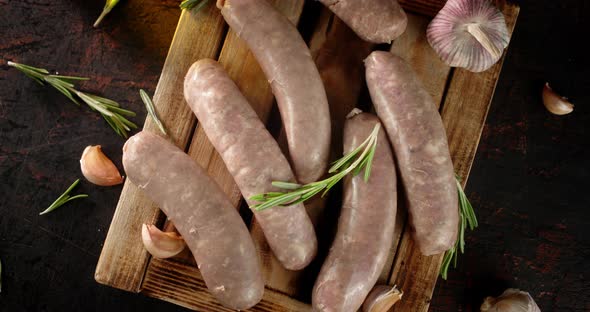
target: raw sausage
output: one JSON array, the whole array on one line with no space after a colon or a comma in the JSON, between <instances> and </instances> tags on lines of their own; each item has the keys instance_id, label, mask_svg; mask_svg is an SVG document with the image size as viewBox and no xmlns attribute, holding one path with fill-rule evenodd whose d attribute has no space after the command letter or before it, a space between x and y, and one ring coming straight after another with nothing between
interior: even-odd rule
<instances>
[{"instance_id":1,"label":"raw sausage","mask_svg":"<svg viewBox=\"0 0 590 312\"><path fill-rule=\"evenodd\" d=\"M261 300L264 289L260 263L254 244L246 226L237 211L217 184L207 176L206 172L184 152L163 138L148 132L141 132L128 139L123 149L123 164L129 179L157 204L174 224L192 252L209 291L225 306L229 308L242 310L253 306Z\"/></svg>"},{"instance_id":2,"label":"raw sausage","mask_svg":"<svg viewBox=\"0 0 590 312\"><path fill-rule=\"evenodd\" d=\"M224 70L215 60L203 59L192 65L185 79L184 91L186 99L210 141L218 152L246 200L251 206L257 203L248 199L253 195L280 190L272 186L272 181L284 181L295 182L295 177L286 159L275 141L241 92ZM313 226L302 203L286 207L275 207L260 211L252 211L261 227L270 246L277 258L289 270L299 270L308 265L315 256L317 249L317 242Z\"/></svg>"},{"instance_id":3,"label":"raw sausage","mask_svg":"<svg viewBox=\"0 0 590 312\"><path fill-rule=\"evenodd\" d=\"M403 59L388 52L374 51L365 61L367 83L374 106L386 129L393 148L408 202L409 221L412 226L414 240L424 256L438 254L449 249L455 244L458 228L458 198L454 173L444 126L433 100L409 65Z\"/></svg>"},{"instance_id":4,"label":"raw sausage","mask_svg":"<svg viewBox=\"0 0 590 312\"><path fill-rule=\"evenodd\" d=\"M390 43L405 31L407 24L407 17L404 11L396 0L319 0L341 19L361 38L367 41L377 43Z\"/></svg>"},{"instance_id":5,"label":"raw sausage","mask_svg":"<svg viewBox=\"0 0 590 312\"><path fill-rule=\"evenodd\" d=\"M312 297L312 304L315 311L347 311L356 312L361 306L378 279L386 262L392 243L397 207L396 174L392 152L384 130L380 129L369 181L365 182L362 173L352 178L346 177L344 184L344 193L342 208L335 239L314 286ZM373 114L361 113L346 121L344 131L344 152L347 153L353 150L369 136L375 126L381 122Z\"/></svg>"},{"instance_id":6,"label":"raw sausage","mask_svg":"<svg viewBox=\"0 0 590 312\"><path fill-rule=\"evenodd\" d=\"M267 77L277 101L287 138L289 151L294 170L298 181L304 184L316 181L325 173L329 155L330 133L330 118L328 102L322 81L308 48L293 24L265 0L218 0L217 5L228 24L247 44Z\"/></svg>"}]
</instances>

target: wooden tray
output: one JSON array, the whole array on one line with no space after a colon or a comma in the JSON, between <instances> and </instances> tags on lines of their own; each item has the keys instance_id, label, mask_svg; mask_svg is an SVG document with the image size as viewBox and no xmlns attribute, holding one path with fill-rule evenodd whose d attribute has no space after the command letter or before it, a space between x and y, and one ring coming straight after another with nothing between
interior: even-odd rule
<instances>
[{"instance_id":1,"label":"wooden tray","mask_svg":"<svg viewBox=\"0 0 590 312\"><path fill-rule=\"evenodd\" d=\"M301 30L311 49L323 79L331 108L333 124L333 160L341 153L341 136L344 117L354 106L370 109L364 78L363 59L374 49L390 49L410 62L441 109L455 169L466 183L502 65L502 60L488 71L477 74L460 69L451 69L440 61L426 41L425 30L430 19L444 4L445 0L401 0L409 18L408 30L390 46L376 46L358 39L341 21L315 1L294 0L290 1L271 0L273 4ZM183 98L183 79L190 65L197 60L205 57L218 59L241 89L261 118L284 146L284 140L270 87L248 48L224 22L211 0L209 5L195 13L184 11L181 16L154 97L155 106L174 143L183 148L219 183L239 210L242 204L241 195L227 169L201 129ZM172 259L162 260L151 258L143 247L140 236L142 223L164 224L166 216L130 182L126 181L96 269L95 278L100 283L128 291L139 292L199 311L230 311L219 304L208 292L191 255L188 251ZM319 258L303 272L285 271L276 261L265 242L259 227L252 221L251 231L262 258L267 289L263 299L252 311L310 311L309 299L314 280L330 243L338 211L331 202L333 198L327 201L320 199L306 205L317 227L320 250ZM381 274L380 283L395 284L404 291L404 299L395 306L395 311L427 311L438 278L442 255L423 257L414 246L406 222L406 215L402 204L399 212L395 236L387 266ZM497 0L497 4L504 12L510 33L515 26L519 7ZM147 118L143 129L158 131L152 120ZM249 213L243 206L241 210L248 220Z\"/></svg>"}]
</instances>

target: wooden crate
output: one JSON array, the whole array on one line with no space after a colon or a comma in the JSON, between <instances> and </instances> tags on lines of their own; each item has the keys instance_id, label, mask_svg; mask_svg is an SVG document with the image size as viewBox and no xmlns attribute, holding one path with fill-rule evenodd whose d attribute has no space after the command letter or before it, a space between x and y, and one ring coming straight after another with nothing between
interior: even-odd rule
<instances>
[{"instance_id":1,"label":"wooden crate","mask_svg":"<svg viewBox=\"0 0 590 312\"><path fill-rule=\"evenodd\" d=\"M369 101L365 85L363 59L374 49L390 49L410 62L439 106L446 129L455 169L466 183L502 65L502 60L488 71L478 74L460 69L451 69L440 61L426 41L425 30L430 19L444 4L444 0L400 0L409 16L408 30L389 47L378 46L362 41L328 10L314 1L295 0L291 1L271 0L275 7L303 30L325 85L330 105L333 124L333 160L341 153L342 127L345 116L356 105L366 106ZM200 58L217 58L247 98L260 117L279 138L279 142L284 146L284 140L270 87L256 61L245 44L224 22L217 8L212 3L196 13L182 12L154 97L155 106L174 143L188 152L220 185L238 209L242 203L242 197L227 169L200 127L183 97L183 79L190 65ZM134 185L126 180L96 269L95 278L100 283L128 291L141 293L199 311L231 311L222 306L209 294L192 257L188 251L174 258L163 260L151 258L143 247L140 236L142 223L164 224L165 215ZM251 231L262 258L266 287L264 299L250 311L310 311L309 298L315 276L325 255L337 216L324 200L318 199L306 205L317 227L321 253L310 267L300 273L284 270L272 254L255 222L251 223ZM442 255L426 257L419 254L411 238L404 207L400 205L394 241L386 267L380 277L380 283L396 284L405 293L402 301L395 306L395 311L427 311L438 278ZM495 0L505 15L510 33L514 29L519 8L502 0ZM149 131L159 131L149 117L143 128Z\"/></svg>"}]
</instances>

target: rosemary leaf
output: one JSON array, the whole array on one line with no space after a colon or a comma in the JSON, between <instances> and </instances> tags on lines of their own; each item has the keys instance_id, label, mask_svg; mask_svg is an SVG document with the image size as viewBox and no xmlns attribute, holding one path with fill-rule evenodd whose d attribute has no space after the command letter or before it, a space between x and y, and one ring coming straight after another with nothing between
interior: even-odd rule
<instances>
[{"instance_id":1,"label":"rosemary leaf","mask_svg":"<svg viewBox=\"0 0 590 312\"><path fill-rule=\"evenodd\" d=\"M135 116L134 112L121 108L117 102L106 98L76 90L74 83L78 81L89 80L84 77L70 76L52 75L45 69L33 67L28 65L11 62L9 60L8 65L14 67L19 70L27 76L33 79L42 85L49 84L77 105L81 105L80 100L87 104L93 111L99 112L116 133L121 136L126 138L128 136L127 132L138 127L134 123L126 119L124 116Z\"/></svg>"},{"instance_id":2,"label":"rosemary leaf","mask_svg":"<svg viewBox=\"0 0 590 312\"><path fill-rule=\"evenodd\" d=\"M290 190L294 190L302 187L302 185L301 184L286 182L277 181L273 181L272 184L274 186L284 189Z\"/></svg>"},{"instance_id":3,"label":"rosemary leaf","mask_svg":"<svg viewBox=\"0 0 590 312\"><path fill-rule=\"evenodd\" d=\"M149 115L156 124L160 130L164 135L168 135L162 123L158 117L156 113L155 108L153 102L146 92L142 89L141 88L139 92L141 98L145 105Z\"/></svg>"},{"instance_id":4,"label":"rosemary leaf","mask_svg":"<svg viewBox=\"0 0 590 312\"><path fill-rule=\"evenodd\" d=\"M46 209L39 214L39 215L43 215L52 211L58 208L68 202L76 199L88 197L88 195L86 194L81 194L70 197L69 193L79 184L80 180L81 179L78 179L72 183L65 192L61 195Z\"/></svg>"},{"instance_id":5,"label":"rosemary leaf","mask_svg":"<svg viewBox=\"0 0 590 312\"><path fill-rule=\"evenodd\" d=\"M460 178L456 175L456 183L459 201L459 224L457 240L453 247L445 252L440 271L441 277L445 280L447 279L449 267L450 267L452 261L454 269L456 268L459 251L463 255L465 247L465 230L468 226L473 231L478 225L474 210L467 197L460 183Z\"/></svg>"},{"instance_id":6,"label":"rosemary leaf","mask_svg":"<svg viewBox=\"0 0 590 312\"><path fill-rule=\"evenodd\" d=\"M337 173L325 179L304 185L288 182L273 181L272 185L288 191L283 193L273 192L255 195L250 197L250 200L260 202L250 207L258 211L278 206L287 206L303 202L309 199L323 191L321 196L325 196L329 190L346 176L351 173L360 173L364 168L365 172L364 178L366 182L369 178L372 162L375 152L377 142L377 138L380 128L380 124L377 124L370 135L356 148L340 159L334 162L329 171L331 173L337 172Z\"/></svg>"}]
</instances>

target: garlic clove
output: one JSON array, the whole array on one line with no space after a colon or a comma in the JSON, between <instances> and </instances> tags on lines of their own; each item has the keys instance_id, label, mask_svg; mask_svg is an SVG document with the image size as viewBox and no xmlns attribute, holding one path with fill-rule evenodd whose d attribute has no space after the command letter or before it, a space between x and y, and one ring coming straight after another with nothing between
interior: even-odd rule
<instances>
[{"instance_id":1,"label":"garlic clove","mask_svg":"<svg viewBox=\"0 0 590 312\"><path fill-rule=\"evenodd\" d=\"M500 10L494 6L490 0L449 0L428 26L427 31L427 41L446 64L453 67L462 67L474 72L479 72L487 70L498 61L509 42L509 35L504 16Z\"/></svg>"},{"instance_id":2,"label":"garlic clove","mask_svg":"<svg viewBox=\"0 0 590 312\"><path fill-rule=\"evenodd\" d=\"M570 113L574 110L574 105L568 101L568 99L559 95L554 91L552 89L549 85L549 83L546 83L543 89L542 94L543 102L548 111L556 115L565 115Z\"/></svg>"},{"instance_id":3,"label":"garlic clove","mask_svg":"<svg viewBox=\"0 0 590 312\"><path fill-rule=\"evenodd\" d=\"M148 224L142 224L142 241L147 251L153 256L157 258L163 259L172 257L180 253L185 247L185 243L182 237L175 232L164 232L157 228L156 226Z\"/></svg>"},{"instance_id":4,"label":"garlic clove","mask_svg":"<svg viewBox=\"0 0 590 312\"><path fill-rule=\"evenodd\" d=\"M376 285L371 291L365 300L362 306L362 312L384 312L389 311L392 306L402 298L403 292L399 291L395 286L383 285Z\"/></svg>"},{"instance_id":5,"label":"garlic clove","mask_svg":"<svg viewBox=\"0 0 590 312\"><path fill-rule=\"evenodd\" d=\"M521 291L517 289L508 289L497 298L489 297L486 298L480 308L480 311L485 312L542 312L528 292Z\"/></svg>"},{"instance_id":6,"label":"garlic clove","mask_svg":"<svg viewBox=\"0 0 590 312\"><path fill-rule=\"evenodd\" d=\"M102 151L100 145L94 146L87 146L84 150L80 160L81 171L86 179L91 183L102 186L110 186L120 184L123 182L123 178L120 174L117 168L113 163Z\"/></svg>"}]
</instances>

